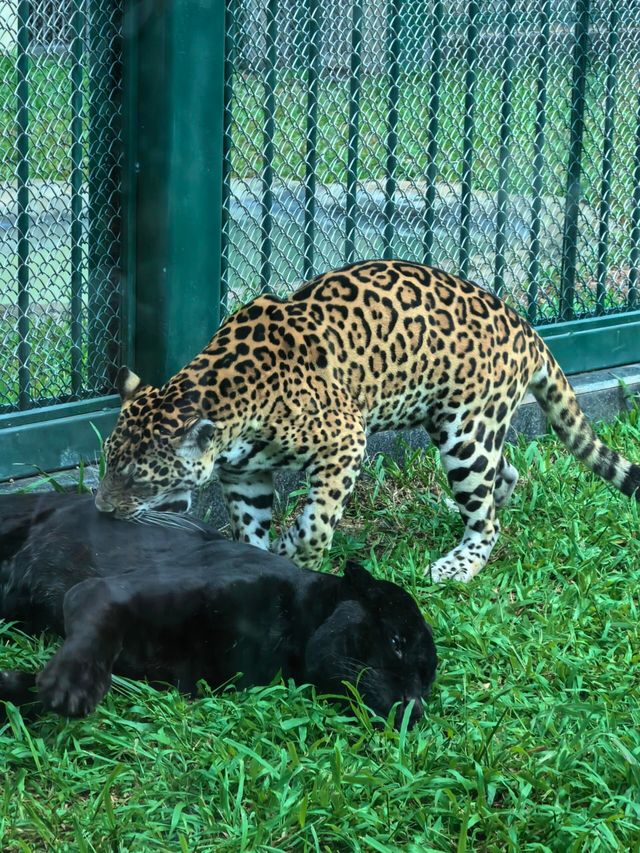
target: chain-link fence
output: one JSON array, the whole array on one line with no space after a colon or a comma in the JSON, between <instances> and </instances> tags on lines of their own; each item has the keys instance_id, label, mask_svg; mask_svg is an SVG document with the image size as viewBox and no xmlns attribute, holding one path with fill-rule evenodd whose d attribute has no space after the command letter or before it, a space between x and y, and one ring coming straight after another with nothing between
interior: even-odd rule
<instances>
[{"instance_id":1,"label":"chain-link fence","mask_svg":"<svg viewBox=\"0 0 640 853\"><path fill-rule=\"evenodd\" d=\"M223 280L227 310L266 288L283 292L316 273L358 258L393 256L425 261L462 273L499 292L537 324L635 309L640 245L640 0L322 0L227 0L226 139Z\"/></svg>"},{"instance_id":2,"label":"chain-link fence","mask_svg":"<svg viewBox=\"0 0 640 853\"><path fill-rule=\"evenodd\" d=\"M0 414L98 395L111 391L120 335L119 300L120 36L121 3L111 0L0 0L0 287Z\"/></svg>"},{"instance_id":3,"label":"chain-link fence","mask_svg":"<svg viewBox=\"0 0 640 853\"><path fill-rule=\"evenodd\" d=\"M283 292L314 274L358 258L392 256L422 260L460 271L501 293L537 323L636 310L640 253L640 0L321 0L227 0L222 286L226 311L266 288ZM121 339L119 182L120 178L120 0L0 0L0 414L110 392Z\"/></svg>"}]
</instances>

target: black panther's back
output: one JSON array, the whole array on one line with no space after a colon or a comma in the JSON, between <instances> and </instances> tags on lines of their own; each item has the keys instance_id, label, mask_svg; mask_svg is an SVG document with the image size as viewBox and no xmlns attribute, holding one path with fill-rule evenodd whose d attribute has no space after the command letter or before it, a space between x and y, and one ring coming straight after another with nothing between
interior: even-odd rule
<instances>
[{"instance_id":1,"label":"black panther's back","mask_svg":"<svg viewBox=\"0 0 640 853\"><path fill-rule=\"evenodd\" d=\"M110 577L143 570L148 578L173 578L178 585L187 572L192 578L204 573L214 584L217 578L223 584L242 562L244 578L252 572L286 577L292 572L299 575L300 571L287 561L250 546L227 542L213 527L190 519L185 529L119 521L96 511L92 495L65 494L53 493L0 495L0 617L22 622L28 631L37 632L48 628L63 633L62 604L66 591L88 577Z\"/></svg>"}]
</instances>

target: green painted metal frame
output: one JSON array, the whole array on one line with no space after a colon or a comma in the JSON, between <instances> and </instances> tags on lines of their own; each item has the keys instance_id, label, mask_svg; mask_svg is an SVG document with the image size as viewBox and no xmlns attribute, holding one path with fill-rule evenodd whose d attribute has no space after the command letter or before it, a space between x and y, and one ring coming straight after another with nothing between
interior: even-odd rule
<instances>
[{"instance_id":1,"label":"green painted metal frame","mask_svg":"<svg viewBox=\"0 0 640 853\"><path fill-rule=\"evenodd\" d=\"M566 373L573 374L585 371L610 368L633 363L640 362L640 310L625 313L538 326L537 329Z\"/></svg>"},{"instance_id":2,"label":"green painted metal frame","mask_svg":"<svg viewBox=\"0 0 640 853\"><path fill-rule=\"evenodd\" d=\"M618 41L617 27L618 23L618 0L611 0L610 6L607 57L607 73L605 85L605 92L601 188L600 193L601 199L599 213L599 230L597 256L598 260L596 277L597 281L597 298L596 315L605 314L605 303L609 234L609 216L611 201L611 188L613 168L616 93L617 79L617 54L616 49Z\"/></svg>"},{"instance_id":3,"label":"green painted metal frame","mask_svg":"<svg viewBox=\"0 0 640 853\"><path fill-rule=\"evenodd\" d=\"M266 62L267 70L264 83L264 98L262 163L261 178L261 199L260 252L261 256L260 277L260 293L269 292L272 273L271 259L273 251L273 218L272 214L274 198L273 192L275 145L274 146L276 101L277 71L277 4L276 0L267 0L267 43Z\"/></svg>"},{"instance_id":4,"label":"green painted metal frame","mask_svg":"<svg viewBox=\"0 0 640 853\"><path fill-rule=\"evenodd\" d=\"M443 16L443 5L442 0L435 0L431 20L431 78L428 107L428 157L425 200L423 257L425 263L431 265L433 261L434 218L436 194L438 143L441 75L443 28L442 24Z\"/></svg>"},{"instance_id":5,"label":"green painted metal frame","mask_svg":"<svg viewBox=\"0 0 640 853\"><path fill-rule=\"evenodd\" d=\"M223 161L225 3L205 0L159 0L151 5L128 3L129 30L133 35L135 77L132 81L137 134L133 144L133 175L131 180L135 201L135 314L134 367L145 381L160 385L205 345L220 320L220 304Z\"/></svg>"},{"instance_id":6,"label":"green painted metal frame","mask_svg":"<svg viewBox=\"0 0 640 853\"><path fill-rule=\"evenodd\" d=\"M400 72L400 52L402 32L401 0L389 0L387 12L387 45L386 45L389 88L387 102L386 159L385 166L384 199L383 257L390 260L393 256L392 245L395 233L394 218L396 208L397 166L397 154L398 136L397 127L399 118L398 107L400 92L398 81Z\"/></svg>"},{"instance_id":7,"label":"green painted metal frame","mask_svg":"<svg viewBox=\"0 0 640 853\"><path fill-rule=\"evenodd\" d=\"M229 231L231 224L231 196L233 111L234 94L233 79L233 71L236 59L237 15L238 0L227 0L225 8L224 81L224 118L223 141L223 160L221 237L220 284L220 299L222 304L226 303L227 294L228 274L230 261L229 254Z\"/></svg>"},{"instance_id":8,"label":"green painted metal frame","mask_svg":"<svg viewBox=\"0 0 640 853\"><path fill-rule=\"evenodd\" d=\"M0 420L0 480L17 479L48 471L72 467L82 460L91 462L97 459L101 448L95 429L103 436L107 436L115 424L120 400L115 395L102 398L50 406L4 416Z\"/></svg>"},{"instance_id":9,"label":"green painted metal frame","mask_svg":"<svg viewBox=\"0 0 640 853\"><path fill-rule=\"evenodd\" d=\"M87 232L88 271L87 288L87 363L89 386L99 392L109 393L115 378L113 366L120 354L119 339L118 256L119 232L117 224L118 210L114 202L118 189L118 153L113 141L119 119L113 108L117 89L114 65L117 59L118 30L110 0L93 0L76 16L76 25L87 33L86 65L88 90L87 106L89 118L87 138L87 157L89 170L87 208L88 223Z\"/></svg>"},{"instance_id":10,"label":"green painted metal frame","mask_svg":"<svg viewBox=\"0 0 640 853\"><path fill-rule=\"evenodd\" d=\"M640 276L640 90L638 96L635 141L635 151L633 175L633 191L632 196L633 202L632 217L629 286L628 305L630 309L636 310L638 302L638 283Z\"/></svg>"},{"instance_id":11,"label":"green painted metal frame","mask_svg":"<svg viewBox=\"0 0 640 853\"><path fill-rule=\"evenodd\" d=\"M352 263L356 257L357 194L359 160L360 122L360 110L362 63L362 36L364 12L362 0L354 0L351 23L351 47L349 93L349 120L348 125L345 232L345 258L348 263Z\"/></svg>"},{"instance_id":12,"label":"green painted metal frame","mask_svg":"<svg viewBox=\"0 0 640 853\"><path fill-rule=\"evenodd\" d=\"M514 66L515 41L514 34L516 23L513 0L506 0L506 27L502 67L503 75L501 91L500 130L498 177L495 247L494 283L493 288L497 295L501 296L504 288L504 278L506 266L507 231L509 192L509 179L511 156L512 132L511 124L512 116L512 78Z\"/></svg>"},{"instance_id":13,"label":"green painted metal frame","mask_svg":"<svg viewBox=\"0 0 640 853\"><path fill-rule=\"evenodd\" d=\"M476 67L478 56L477 46L479 7L477 0L469 0L467 8L467 18L465 59L466 67L464 85L465 89L461 173L461 203L460 226L459 267L462 277L468 275L471 247L471 220L472 178L474 145L475 111Z\"/></svg>"},{"instance_id":14,"label":"green painted metal frame","mask_svg":"<svg viewBox=\"0 0 640 853\"><path fill-rule=\"evenodd\" d=\"M83 285L82 264L82 186L83 180L82 167L83 149L82 145L83 75L83 35L85 19L80 0L73 0L71 26L73 34L70 53L72 58L71 73L72 92L71 103L72 112L71 129L71 220L71 369L72 393L80 396L82 385L82 289Z\"/></svg>"},{"instance_id":15,"label":"green painted metal frame","mask_svg":"<svg viewBox=\"0 0 640 853\"><path fill-rule=\"evenodd\" d=\"M544 0L539 13L540 33L538 41L538 72L536 96L533 168L533 192L532 215L530 234L529 279L527 294L527 318L532 325L537 320L537 303L540 269L540 253L541 249L540 234L542 219L542 202L546 115L549 55L551 0Z\"/></svg>"},{"instance_id":16,"label":"green painted metal frame","mask_svg":"<svg viewBox=\"0 0 640 853\"><path fill-rule=\"evenodd\" d=\"M314 264L316 201L316 175L318 147L318 97L320 50L319 7L318 0L307 0L308 22L308 44L306 92L307 109L304 192L303 265L302 263L303 279L308 279L313 276Z\"/></svg>"}]
</instances>

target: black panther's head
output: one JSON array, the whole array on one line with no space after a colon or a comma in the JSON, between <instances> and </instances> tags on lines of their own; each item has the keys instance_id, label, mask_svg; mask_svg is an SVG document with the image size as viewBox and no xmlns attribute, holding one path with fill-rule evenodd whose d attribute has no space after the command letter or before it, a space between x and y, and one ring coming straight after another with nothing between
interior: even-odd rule
<instances>
[{"instance_id":1,"label":"black panther's head","mask_svg":"<svg viewBox=\"0 0 640 853\"><path fill-rule=\"evenodd\" d=\"M411 726L423 716L423 700L434 680L437 664L437 657L431 629L422 616L413 598L396 584L375 579L362 567L350 562L345 569L344 588L340 601L331 615L311 636L306 649L306 670L311 681L324 692L345 692L344 681L356 685L364 703L376 713L386 718L393 706L398 703L395 720L397 726L401 722L407 704L413 699L410 721Z\"/></svg>"}]
</instances>

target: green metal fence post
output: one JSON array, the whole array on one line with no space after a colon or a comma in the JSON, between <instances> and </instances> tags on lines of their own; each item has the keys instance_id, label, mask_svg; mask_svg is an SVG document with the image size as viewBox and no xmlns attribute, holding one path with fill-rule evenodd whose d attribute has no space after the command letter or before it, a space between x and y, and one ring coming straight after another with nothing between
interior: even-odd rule
<instances>
[{"instance_id":1,"label":"green metal fence post","mask_svg":"<svg viewBox=\"0 0 640 853\"><path fill-rule=\"evenodd\" d=\"M351 50L349 92L349 114L347 152L347 163L345 216L345 260L351 264L355 259L355 246L358 170L360 138L360 107L362 60L362 41L363 9L362 0L354 0L352 16L351 37Z\"/></svg>"},{"instance_id":2,"label":"green metal fence post","mask_svg":"<svg viewBox=\"0 0 640 853\"><path fill-rule=\"evenodd\" d=\"M471 188L472 176L474 117L476 74L477 45L479 6L477 0L470 0L468 4L467 43L465 54L466 65L465 78L465 88L462 151L461 191L460 212L460 238L459 261L460 272L463 277L468 274L471 248L471 209L472 197Z\"/></svg>"},{"instance_id":3,"label":"green metal fence post","mask_svg":"<svg viewBox=\"0 0 640 853\"><path fill-rule=\"evenodd\" d=\"M540 13L540 35L538 41L538 72L536 98L536 113L533 150L533 198L530 237L529 270L528 269L529 284L527 292L527 319L533 324L537 317L537 306L540 266L540 241L545 135L548 72L549 60L549 43L551 0L544 0Z\"/></svg>"},{"instance_id":4,"label":"green metal fence post","mask_svg":"<svg viewBox=\"0 0 640 853\"><path fill-rule=\"evenodd\" d=\"M494 288L497 295L501 295L504 287L504 274L506 263L505 253L506 249L506 233L508 213L508 187L510 160L511 156L510 150L512 133L511 122L512 106L511 102L514 65L515 42L514 38L515 18L513 8L513 0L506 0L506 29L502 67L503 75L501 97L500 132L495 249Z\"/></svg>"},{"instance_id":5,"label":"green metal fence post","mask_svg":"<svg viewBox=\"0 0 640 853\"><path fill-rule=\"evenodd\" d=\"M223 156L221 240L220 286L221 316L223 312L228 290L231 216L230 215L232 161L233 91L234 69L236 56L237 26L237 5L236 0L226 0L224 64L224 117L222 158Z\"/></svg>"},{"instance_id":6,"label":"green metal fence post","mask_svg":"<svg viewBox=\"0 0 640 853\"><path fill-rule=\"evenodd\" d=\"M640 277L640 88L639 91L637 105L637 111L635 141L635 155L633 175L631 234L630 269L629 275L628 308L632 310L638 309L638 281Z\"/></svg>"},{"instance_id":7,"label":"green metal fence post","mask_svg":"<svg viewBox=\"0 0 640 853\"><path fill-rule=\"evenodd\" d=\"M271 258L273 249L272 233L273 225L272 209L273 205L273 189L275 145L274 146L276 98L275 100L277 51L277 14L278 0L268 0L266 13L267 17L266 30L266 75L264 85L264 95L265 99L263 131L261 221L261 249L260 292L269 292L272 270Z\"/></svg>"},{"instance_id":8,"label":"green metal fence post","mask_svg":"<svg viewBox=\"0 0 640 853\"><path fill-rule=\"evenodd\" d=\"M387 49L389 80L389 87L387 107L386 166L384 211L383 252L384 258L389 259L393 257L394 224L396 183L397 157L396 153L398 138L397 132L398 116L399 86L398 82L400 69L399 60L401 41L401 0L388 0Z\"/></svg>"},{"instance_id":9,"label":"green metal fence post","mask_svg":"<svg viewBox=\"0 0 640 853\"><path fill-rule=\"evenodd\" d=\"M617 61L617 42L618 0L611 0L609 23L607 58L607 74L605 84L605 93L601 189L600 193L601 199L599 214L599 230L597 256L597 294L596 315L602 315L605 310L605 295L608 255L609 229L609 218L611 202L611 186L613 167L614 139L614 120L617 77L616 73Z\"/></svg>"},{"instance_id":10,"label":"green metal fence post","mask_svg":"<svg viewBox=\"0 0 640 853\"><path fill-rule=\"evenodd\" d=\"M424 221L425 228L423 245L424 261L427 265L433 263L433 233L434 211L436 192L438 141L443 32L442 22L443 16L443 5L442 0L435 0L432 18L432 30L430 76L427 131L428 133L426 187Z\"/></svg>"},{"instance_id":11,"label":"green metal fence post","mask_svg":"<svg viewBox=\"0 0 640 853\"><path fill-rule=\"evenodd\" d=\"M314 265L316 184L317 154L318 94L320 35L319 9L318 0L307 0L308 21L307 90L307 106L304 190L303 276L303 281L312 278Z\"/></svg>"},{"instance_id":12,"label":"green metal fence post","mask_svg":"<svg viewBox=\"0 0 640 853\"><path fill-rule=\"evenodd\" d=\"M17 180L18 282L18 383L19 387L18 402L20 410L28 408L31 400L29 359L30 355L29 334L29 233L30 220L28 211L29 203L29 154L28 73L29 67L28 50L30 39L30 0L21 0L18 7L17 36L17 134L16 145L18 157Z\"/></svg>"},{"instance_id":13,"label":"green metal fence post","mask_svg":"<svg viewBox=\"0 0 640 853\"><path fill-rule=\"evenodd\" d=\"M83 281L82 258L82 198L81 193L83 180L82 167L82 118L83 96L82 90L83 72L82 62L83 52L83 37L85 20L81 0L74 0L71 22L72 35L71 52L72 61L70 74L71 82L71 173L70 177L71 189L71 342L71 390L74 395L78 395L82 387L82 295Z\"/></svg>"},{"instance_id":14,"label":"green metal fence post","mask_svg":"<svg viewBox=\"0 0 640 853\"><path fill-rule=\"evenodd\" d=\"M160 0L152 4L129 5L128 38L134 38L137 66L137 135L133 165L136 193L136 318L134 367L146 381L160 384L192 357L206 343L218 325L220 313L220 279L224 89L224 4L200 0ZM125 121L125 132L131 133L130 124Z\"/></svg>"},{"instance_id":15,"label":"green metal fence post","mask_svg":"<svg viewBox=\"0 0 640 853\"><path fill-rule=\"evenodd\" d=\"M137 266L137 173L139 168L138 153L138 54L137 21L125 3L125 12L122 23L121 47L122 53L121 78L122 82L122 164L120 175L122 200L121 209L121 266L122 276L120 284L121 304L120 364L134 365L135 359Z\"/></svg>"},{"instance_id":16,"label":"green metal fence post","mask_svg":"<svg viewBox=\"0 0 640 853\"><path fill-rule=\"evenodd\" d=\"M89 0L87 5L89 102L88 160L89 164L88 203L88 290L87 355L89 387L97 394L113 388L114 373L113 366L118 359L119 305L119 284L117 274L119 263L118 172L120 159L116 149L118 133L113 106L116 83L113 71L116 58L117 31L110 0Z\"/></svg>"},{"instance_id":17,"label":"green metal fence post","mask_svg":"<svg viewBox=\"0 0 640 853\"><path fill-rule=\"evenodd\" d=\"M589 44L589 24L590 0L576 0L577 15L573 56L573 65L574 69L571 94L570 129L570 138L567 173L560 294L560 319L571 320L574 316L574 303L577 256L579 206L581 197L581 183L584 125L585 97Z\"/></svg>"}]
</instances>

